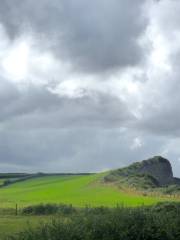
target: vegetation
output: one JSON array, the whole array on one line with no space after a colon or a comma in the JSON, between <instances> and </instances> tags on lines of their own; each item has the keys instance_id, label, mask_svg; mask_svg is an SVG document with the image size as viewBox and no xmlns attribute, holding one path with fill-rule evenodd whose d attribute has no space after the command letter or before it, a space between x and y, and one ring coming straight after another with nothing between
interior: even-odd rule
<instances>
[{"instance_id":1,"label":"vegetation","mask_svg":"<svg viewBox=\"0 0 180 240\"><path fill-rule=\"evenodd\" d=\"M62 173L52 173L54 174L43 173L39 172L39 173L32 174L22 173L0 173L0 187L8 186L9 185L19 182L25 181L31 179L40 178L38 177L55 176L82 176L91 175L91 173L66 173L68 174Z\"/></svg>"},{"instance_id":2,"label":"vegetation","mask_svg":"<svg viewBox=\"0 0 180 240\"><path fill-rule=\"evenodd\" d=\"M98 174L46 174L42 173L34 174L0 174L0 237L5 237L9 240L51 240L61 239L64 240L110 240L133 239L144 240L158 239L169 240L180 239L180 230L177 228L180 223L180 205L178 202L180 198L180 179L174 178L170 164L167 160L157 157L141 163L137 163L125 168ZM167 174L171 184L161 184L163 177ZM174 203L169 203L165 201L174 201ZM140 171L145 167L145 172ZM155 167L157 162L158 168Z\"/></svg>"},{"instance_id":3,"label":"vegetation","mask_svg":"<svg viewBox=\"0 0 180 240\"><path fill-rule=\"evenodd\" d=\"M125 240L132 240L136 239L141 240L176 240L180 239L180 230L179 226L180 222L180 204L170 203L163 203L150 207L145 207L131 208L117 207L112 209L100 207L96 208L85 208L72 213L69 217L64 218L60 216L49 222L47 222L36 227L29 227L17 235L9 236L8 239L11 240L51 240L49 239L57 240L61 239L66 240Z\"/></svg>"},{"instance_id":4,"label":"vegetation","mask_svg":"<svg viewBox=\"0 0 180 240\"><path fill-rule=\"evenodd\" d=\"M136 188L140 190L143 190L147 189L152 191L153 189L158 187L158 183L156 179L150 175L148 174L134 174L126 176L122 176L115 173L117 172L112 172L104 178L105 182L116 182L119 186L123 186L127 188L128 187L132 188Z\"/></svg>"},{"instance_id":5,"label":"vegetation","mask_svg":"<svg viewBox=\"0 0 180 240\"><path fill-rule=\"evenodd\" d=\"M0 187L4 185L4 183L5 179L0 179Z\"/></svg>"},{"instance_id":6,"label":"vegetation","mask_svg":"<svg viewBox=\"0 0 180 240\"><path fill-rule=\"evenodd\" d=\"M76 212L76 210L72 205L58 204L38 204L40 205L28 206L26 207L21 210L21 214L26 215L48 215L59 214L68 215Z\"/></svg>"},{"instance_id":7,"label":"vegetation","mask_svg":"<svg viewBox=\"0 0 180 240\"><path fill-rule=\"evenodd\" d=\"M104 176L104 183L112 183L122 188L130 188L135 189L143 194L150 195L158 193L162 195L170 195L178 197L180 192L180 179L173 177L173 174L170 162L166 159L159 156L157 156L141 162L137 162L130 165L130 166L119 169L113 170Z\"/></svg>"},{"instance_id":8,"label":"vegetation","mask_svg":"<svg viewBox=\"0 0 180 240\"><path fill-rule=\"evenodd\" d=\"M87 205L95 206L99 206L103 205L112 207L118 204L122 204L126 206L136 206L144 204L148 205L156 203L160 201L168 200L167 198L159 196L144 196L135 192L127 192L123 190L118 188L117 186L105 184L102 182L103 176L107 174L96 174L84 176L54 176L42 177L31 179L25 181L12 184L6 187L0 189L0 204L2 208L13 207L13 209L17 203L19 209L25 206L37 204L42 203L56 203L73 204L74 206L83 207Z\"/></svg>"},{"instance_id":9,"label":"vegetation","mask_svg":"<svg viewBox=\"0 0 180 240\"><path fill-rule=\"evenodd\" d=\"M13 235L14 236L20 232L21 232L31 226L31 228L34 228L40 225L40 224L44 224L48 222L51 222L52 218L55 219L55 216L46 215L40 216L33 216L27 215L29 216L21 215L16 216L14 215L2 215L4 216L0 216L0 240L6 240L9 235Z\"/></svg>"}]
</instances>

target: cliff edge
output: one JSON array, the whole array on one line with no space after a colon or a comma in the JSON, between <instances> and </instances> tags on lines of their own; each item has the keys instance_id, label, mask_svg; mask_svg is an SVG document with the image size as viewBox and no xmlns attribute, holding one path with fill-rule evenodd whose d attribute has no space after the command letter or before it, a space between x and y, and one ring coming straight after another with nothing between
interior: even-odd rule
<instances>
[{"instance_id":1,"label":"cliff edge","mask_svg":"<svg viewBox=\"0 0 180 240\"><path fill-rule=\"evenodd\" d=\"M132 185L136 185L140 184L145 186L147 188L148 186L153 187L162 187L174 184L180 184L180 179L176 178L173 177L173 173L172 168L170 162L166 159L160 156L156 156L154 157L149 159L134 163L127 167L114 170L110 172L104 178L105 181L112 181L110 182L117 181L121 178L125 178L123 180L128 182Z\"/></svg>"}]
</instances>

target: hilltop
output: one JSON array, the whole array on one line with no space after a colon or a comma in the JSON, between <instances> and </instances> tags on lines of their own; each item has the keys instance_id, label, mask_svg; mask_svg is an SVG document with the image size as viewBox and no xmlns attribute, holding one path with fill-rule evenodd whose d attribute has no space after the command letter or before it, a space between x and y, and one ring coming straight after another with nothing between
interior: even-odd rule
<instances>
[{"instance_id":1,"label":"hilltop","mask_svg":"<svg viewBox=\"0 0 180 240\"><path fill-rule=\"evenodd\" d=\"M13 207L17 204L20 208L24 206L37 204L40 203L59 203L72 204L79 207L88 205L95 206L115 206L118 204L122 204L128 206L150 205L162 201L179 200L180 194L180 180L174 177L171 165L168 160L158 156L157 156L150 159L134 163L127 167L114 170L107 172L92 174L45 174L41 173L33 175L17 175L7 174L7 176L3 175L0 184L0 204L2 208Z\"/></svg>"},{"instance_id":2,"label":"hilltop","mask_svg":"<svg viewBox=\"0 0 180 240\"><path fill-rule=\"evenodd\" d=\"M174 177L173 174L171 163L166 159L160 156L155 156L155 157L139 162L134 163L127 167L114 170L109 172L104 178L104 182L106 183L111 182L115 182L120 184L124 184L127 186L135 187L139 189L147 189L151 190L153 188L157 188L166 189L170 187L171 189L174 188L174 190L179 191L180 185L180 179Z\"/></svg>"}]
</instances>

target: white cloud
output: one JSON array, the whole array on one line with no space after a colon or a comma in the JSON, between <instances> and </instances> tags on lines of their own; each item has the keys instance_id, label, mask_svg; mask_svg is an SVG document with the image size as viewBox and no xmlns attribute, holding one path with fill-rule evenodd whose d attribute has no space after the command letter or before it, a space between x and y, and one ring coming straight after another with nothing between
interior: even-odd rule
<instances>
[{"instance_id":1,"label":"white cloud","mask_svg":"<svg viewBox=\"0 0 180 240\"><path fill-rule=\"evenodd\" d=\"M20 42L16 44L15 42L15 46L11 46L6 53L2 62L2 66L4 70L8 77L9 78L15 81L19 81L20 80L28 77L28 62L29 58L30 46L24 41L18 41L16 42Z\"/></svg>"},{"instance_id":2,"label":"white cloud","mask_svg":"<svg viewBox=\"0 0 180 240\"><path fill-rule=\"evenodd\" d=\"M133 139L133 142L131 146L130 147L131 150L135 150L141 148L142 148L142 147L144 144L141 138L137 137Z\"/></svg>"}]
</instances>

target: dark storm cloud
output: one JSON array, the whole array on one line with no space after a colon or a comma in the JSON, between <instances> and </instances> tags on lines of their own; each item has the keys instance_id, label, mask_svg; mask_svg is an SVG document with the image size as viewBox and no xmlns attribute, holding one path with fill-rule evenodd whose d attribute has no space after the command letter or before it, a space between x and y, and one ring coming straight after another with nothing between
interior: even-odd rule
<instances>
[{"instance_id":1,"label":"dark storm cloud","mask_svg":"<svg viewBox=\"0 0 180 240\"><path fill-rule=\"evenodd\" d=\"M31 85L25 89L18 89L15 84L3 80L0 84L0 105L1 109L0 114L0 122L5 124L10 122L11 127L20 128L24 127L27 128L41 128L45 127L56 128L61 128L81 126L109 128L116 127L121 127L121 126L134 118L125 103L116 97L106 94L89 91L85 92L83 96L75 98L70 98L52 93L44 87L42 87Z\"/></svg>"},{"instance_id":2,"label":"dark storm cloud","mask_svg":"<svg viewBox=\"0 0 180 240\"><path fill-rule=\"evenodd\" d=\"M179 96L180 88L180 84L179 79L180 73L176 66L173 69L173 74L169 76L168 75L168 80L165 76L162 84L164 85L164 81L168 83L166 85L160 88L159 87L160 91L158 91L154 94L152 99L145 105L145 109L143 109L143 118L136 123L137 124L139 129L147 131L153 133L157 135L162 135L166 136L171 135L171 136L180 137L180 110L179 106L180 102L180 94ZM168 84L169 79L170 77L170 81ZM151 90L150 93L151 95Z\"/></svg>"},{"instance_id":3,"label":"dark storm cloud","mask_svg":"<svg viewBox=\"0 0 180 240\"><path fill-rule=\"evenodd\" d=\"M25 0L14 0L13 3L9 0L1 0L0 21L5 25L9 35L13 38L20 34L30 32L35 33L41 44L42 48L49 46L59 58L72 62L74 67L84 71L93 72L102 72L138 64L143 55L142 51L138 43L138 39L143 33L147 24L143 15L142 8L143 0L114 0L110 1L104 0L99 0L95 2L84 0L79 0L75 1L71 0L51 1L43 0L39 1Z\"/></svg>"},{"instance_id":4,"label":"dark storm cloud","mask_svg":"<svg viewBox=\"0 0 180 240\"><path fill-rule=\"evenodd\" d=\"M35 171L70 172L75 171L79 172L84 171L96 171L109 167L108 150L109 148L109 153L116 149L113 156L115 165L115 152L119 151L119 147L115 145L113 134L111 134L112 128L120 128L128 123L128 121L132 121L133 117L125 103L121 100L107 94L101 94L97 92L85 92L82 97L74 98L59 96L46 89L46 87L30 85L24 89L17 87L17 84L1 79L0 86L0 104L1 108L0 115L0 171ZM107 157L105 160L104 156L104 152L105 148ZM123 139L119 138L119 142L123 143ZM109 138L107 141L103 138Z\"/></svg>"},{"instance_id":5,"label":"dark storm cloud","mask_svg":"<svg viewBox=\"0 0 180 240\"><path fill-rule=\"evenodd\" d=\"M161 149L161 141L155 138L148 138L146 146L138 151L135 150L131 151L129 147L132 139L136 134L120 131L116 129L101 129L95 128L91 129L87 128L65 129L47 129L31 130L27 131L19 130L10 131L6 130L1 132L1 136L3 137L3 141L0 141L0 159L7 159L3 163L8 163L10 167L16 165L20 169L24 169L27 171L39 171L66 172L99 171L126 166L134 161L138 161L149 157L149 155L157 155ZM4 166L0 164L0 169ZM18 141L14 141L14 139L18 139Z\"/></svg>"},{"instance_id":6,"label":"dark storm cloud","mask_svg":"<svg viewBox=\"0 0 180 240\"><path fill-rule=\"evenodd\" d=\"M178 140L180 116L179 105L180 101L179 92L179 55L179 10L180 4L176 1L165 0L161 1L129 0L99 0L95 1L79 0L39 0L2 0L0 10L0 159L0 171L40 171L67 172L94 171L124 166L131 162L144 159L154 155L164 154L170 158L174 158L173 166L178 166L179 151L172 146L180 145ZM15 58L19 50L20 57ZM53 84L50 80L56 76ZM180 174L176 167L176 175ZM141 47L138 42L141 37ZM171 69L166 72L166 66Z\"/></svg>"}]
</instances>

